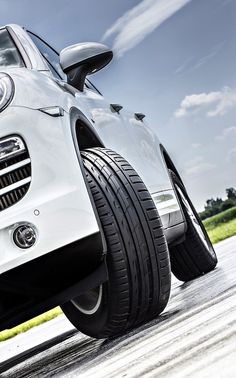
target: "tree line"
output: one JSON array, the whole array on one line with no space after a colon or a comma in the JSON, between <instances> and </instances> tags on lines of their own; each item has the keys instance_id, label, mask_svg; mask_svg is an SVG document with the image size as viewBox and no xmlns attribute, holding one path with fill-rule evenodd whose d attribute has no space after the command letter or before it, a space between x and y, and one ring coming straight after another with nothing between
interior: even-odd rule
<instances>
[{"instance_id":1,"label":"tree line","mask_svg":"<svg viewBox=\"0 0 236 378\"><path fill-rule=\"evenodd\" d=\"M222 198L218 198L218 196L216 199L212 198L207 200L205 205L204 208L205 210L199 214L201 219L203 220L226 210L232 207L236 206L236 189L232 187L226 189L226 195L227 197L224 201Z\"/></svg>"}]
</instances>

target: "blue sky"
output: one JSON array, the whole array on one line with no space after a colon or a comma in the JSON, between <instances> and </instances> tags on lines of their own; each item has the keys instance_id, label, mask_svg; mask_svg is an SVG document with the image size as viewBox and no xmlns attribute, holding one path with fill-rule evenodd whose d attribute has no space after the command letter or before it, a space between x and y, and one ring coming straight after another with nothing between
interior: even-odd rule
<instances>
[{"instance_id":1,"label":"blue sky","mask_svg":"<svg viewBox=\"0 0 236 378\"><path fill-rule=\"evenodd\" d=\"M198 209L202 208L205 201L208 197L224 196L225 187L236 186L236 77L235 73L236 61L236 0L230 0L92 0L40 0L0 0L0 24L15 23L25 26L41 36L48 41L58 50L76 42L87 41L102 41L114 49L115 56L113 63L100 72L93 76L92 80L109 100L123 105L132 110L145 113L150 126L155 130L173 158Z\"/></svg>"}]
</instances>

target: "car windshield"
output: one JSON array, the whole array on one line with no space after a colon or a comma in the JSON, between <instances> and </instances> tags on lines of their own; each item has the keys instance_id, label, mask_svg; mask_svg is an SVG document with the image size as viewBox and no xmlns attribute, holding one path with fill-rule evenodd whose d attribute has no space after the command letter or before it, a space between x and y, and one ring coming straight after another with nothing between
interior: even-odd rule
<instances>
[{"instance_id":1,"label":"car windshield","mask_svg":"<svg viewBox=\"0 0 236 378\"><path fill-rule=\"evenodd\" d=\"M23 60L22 59L16 47L7 30L5 29L1 29L0 32L0 68L3 67L20 67L24 66Z\"/></svg>"}]
</instances>

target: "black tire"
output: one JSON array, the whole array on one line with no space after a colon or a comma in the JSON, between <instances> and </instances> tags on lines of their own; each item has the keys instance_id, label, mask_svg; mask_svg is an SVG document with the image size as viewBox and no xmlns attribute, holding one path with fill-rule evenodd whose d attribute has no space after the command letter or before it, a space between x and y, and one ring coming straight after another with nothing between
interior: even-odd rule
<instances>
[{"instance_id":1,"label":"black tire","mask_svg":"<svg viewBox=\"0 0 236 378\"><path fill-rule=\"evenodd\" d=\"M62 308L65 314L77 329L90 336L97 338L112 337L151 319L163 311L168 301L170 292L170 266L168 249L163 230L162 224L153 201L147 189L141 179L127 161L113 151L103 148L92 148L81 153L83 159L86 175L103 230L107 245L107 263L109 280L102 287L102 296L98 289L96 294L99 301L90 314L84 312L85 307L81 307L81 303L85 303L84 297L80 297L63 305ZM92 297L96 291L87 293L87 299Z\"/></svg>"},{"instance_id":2,"label":"black tire","mask_svg":"<svg viewBox=\"0 0 236 378\"><path fill-rule=\"evenodd\" d=\"M172 273L181 281L189 281L202 275L214 269L217 264L217 258L214 249L201 220L191 201L183 184L177 176L170 170L170 175L186 220L187 228L184 241L182 243L175 246L169 247Z\"/></svg>"}]
</instances>

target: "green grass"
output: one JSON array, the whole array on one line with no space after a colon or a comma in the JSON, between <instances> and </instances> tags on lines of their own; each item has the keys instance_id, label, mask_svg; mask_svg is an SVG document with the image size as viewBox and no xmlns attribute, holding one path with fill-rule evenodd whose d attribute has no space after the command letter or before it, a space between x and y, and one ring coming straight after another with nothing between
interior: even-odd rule
<instances>
[{"instance_id":1,"label":"green grass","mask_svg":"<svg viewBox=\"0 0 236 378\"><path fill-rule=\"evenodd\" d=\"M230 237L236 235L236 219L233 220L228 222L227 222L216 227L214 229L208 230L207 231L211 241L213 244L218 243L218 242Z\"/></svg>"},{"instance_id":2,"label":"green grass","mask_svg":"<svg viewBox=\"0 0 236 378\"><path fill-rule=\"evenodd\" d=\"M236 234L236 207L232 208L214 216L203 221L210 238L213 244L223 240ZM51 310L24 323L15 327L11 329L0 332L0 342L6 340L15 336L19 334L27 331L32 328L50 320L54 318L62 313L61 309L58 307Z\"/></svg>"},{"instance_id":3,"label":"green grass","mask_svg":"<svg viewBox=\"0 0 236 378\"><path fill-rule=\"evenodd\" d=\"M232 220L236 219L236 207L233 207L229 209L216 215L209 218L203 221L204 224L207 230L212 230L216 227L224 223L226 223Z\"/></svg>"},{"instance_id":4,"label":"green grass","mask_svg":"<svg viewBox=\"0 0 236 378\"><path fill-rule=\"evenodd\" d=\"M11 329L0 332L0 342L4 341L13 337L19 334L27 331L32 328L50 320L56 317L62 313L61 309L58 307L55 308L30 320L15 327Z\"/></svg>"},{"instance_id":5,"label":"green grass","mask_svg":"<svg viewBox=\"0 0 236 378\"><path fill-rule=\"evenodd\" d=\"M236 235L236 207L227 210L203 221L209 236L213 244L223 240L229 237Z\"/></svg>"}]
</instances>

